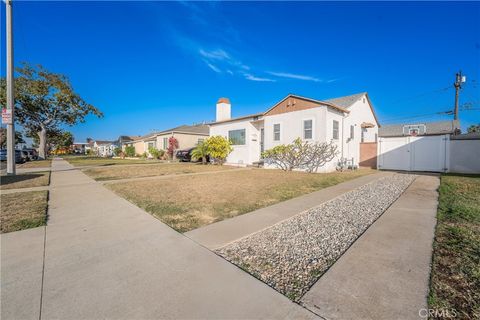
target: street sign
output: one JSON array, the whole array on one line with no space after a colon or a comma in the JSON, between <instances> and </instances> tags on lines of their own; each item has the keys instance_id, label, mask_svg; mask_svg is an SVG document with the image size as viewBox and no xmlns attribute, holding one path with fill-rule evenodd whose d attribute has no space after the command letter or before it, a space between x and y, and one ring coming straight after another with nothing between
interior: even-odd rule
<instances>
[{"instance_id":1,"label":"street sign","mask_svg":"<svg viewBox=\"0 0 480 320\"><path fill-rule=\"evenodd\" d=\"M3 108L2 111L2 124L12 124L12 110L10 109Z\"/></svg>"}]
</instances>

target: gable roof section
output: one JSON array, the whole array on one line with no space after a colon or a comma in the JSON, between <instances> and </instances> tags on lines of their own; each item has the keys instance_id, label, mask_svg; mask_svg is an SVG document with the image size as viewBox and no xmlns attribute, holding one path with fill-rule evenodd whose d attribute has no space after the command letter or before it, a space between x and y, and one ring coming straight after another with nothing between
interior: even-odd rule
<instances>
[{"instance_id":1,"label":"gable roof section","mask_svg":"<svg viewBox=\"0 0 480 320\"><path fill-rule=\"evenodd\" d=\"M434 135L451 134L455 133L460 126L459 120L452 120L450 121L441 121L425 123L419 123L397 124L384 126L380 128L378 133L379 137L398 137L405 136L403 129L405 125L426 125L426 131L424 135ZM418 135L423 135L422 133Z\"/></svg>"},{"instance_id":2,"label":"gable roof section","mask_svg":"<svg viewBox=\"0 0 480 320\"><path fill-rule=\"evenodd\" d=\"M337 110L345 113L349 113L350 112L346 109L342 107L336 105L329 102L312 99L293 94L289 94L283 99L277 103L272 107L265 112L264 115L266 116L268 115L285 101L288 99L292 98L293 99L297 99L309 102L320 105L331 107ZM311 107L303 108L303 110L306 109L314 108L313 106Z\"/></svg>"},{"instance_id":3,"label":"gable roof section","mask_svg":"<svg viewBox=\"0 0 480 320\"><path fill-rule=\"evenodd\" d=\"M205 124L200 124L196 125L183 125L162 131L157 133L159 135L167 133L174 133L172 132L183 133L195 134L204 135L209 135L209 126Z\"/></svg>"},{"instance_id":4,"label":"gable roof section","mask_svg":"<svg viewBox=\"0 0 480 320\"><path fill-rule=\"evenodd\" d=\"M330 99L326 100L326 101L339 106L347 109L351 107L354 103L358 101L364 96L366 97L370 107L372 113L375 119L376 123L378 127L381 127L377 117L370 99L367 92L362 92L360 93L354 94L352 95L335 98Z\"/></svg>"}]
</instances>

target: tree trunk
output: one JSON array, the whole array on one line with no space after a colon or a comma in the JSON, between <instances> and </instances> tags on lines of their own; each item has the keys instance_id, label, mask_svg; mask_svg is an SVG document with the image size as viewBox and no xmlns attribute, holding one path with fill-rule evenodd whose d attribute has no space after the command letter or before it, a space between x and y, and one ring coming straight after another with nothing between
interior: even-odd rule
<instances>
[{"instance_id":1,"label":"tree trunk","mask_svg":"<svg viewBox=\"0 0 480 320\"><path fill-rule=\"evenodd\" d=\"M38 132L39 140L39 159L43 159L42 160L46 159L47 153L47 147L46 143L47 137L47 132L46 128L42 126L40 132Z\"/></svg>"}]
</instances>

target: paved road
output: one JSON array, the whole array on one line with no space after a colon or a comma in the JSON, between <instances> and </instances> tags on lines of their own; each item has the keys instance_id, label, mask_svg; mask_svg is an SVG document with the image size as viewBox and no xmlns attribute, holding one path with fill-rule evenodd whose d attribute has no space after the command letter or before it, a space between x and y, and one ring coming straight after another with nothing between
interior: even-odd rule
<instances>
[{"instance_id":1,"label":"paved road","mask_svg":"<svg viewBox=\"0 0 480 320\"><path fill-rule=\"evenodd\" d=\"M78 170L68 170L72 167L64 160L54 160L52 164L52 175L48 226L1 235L2 263L2 300L1 319L117 319L124 318L147 319L225 318L236 319L283 318L308 319L315 318L314 314L300 306L198 244L178 233L132 204L114 194Z\"/></svg>"},{"instance_id":2,"label":"paved road","mask_svg":"<svg viewBox=\"0 0 480 320\"><path fill-rule=\"evenodd\" d=\"M317 282L301 300L302 304L326 319L420 319L419 310L427 307L427 300L433 239L436 219L439 178L434 175L423 175L418 177L406 191L347 251Z\"/></svg>"}]
</instances>

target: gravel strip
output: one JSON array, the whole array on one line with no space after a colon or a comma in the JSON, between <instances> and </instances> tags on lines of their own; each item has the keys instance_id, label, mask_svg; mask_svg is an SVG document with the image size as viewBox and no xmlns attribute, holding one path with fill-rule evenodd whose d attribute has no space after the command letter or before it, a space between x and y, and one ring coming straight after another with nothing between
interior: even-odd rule
<instances>
[{"instance_id":1,"label":"gravel strip","mask_svg":"<svg viewBox=\"0 0 480 320\"><path fill-rule=\"evenodd\" d=\"M382 178L344 194L330 201L256 233L236 241L216 250L216 253L245 270L294 301L298 301L303 295L318 279L379 216L394 202L413 181L417 176L408 174L397 174Z\"/></svg>"}]
</instances>

